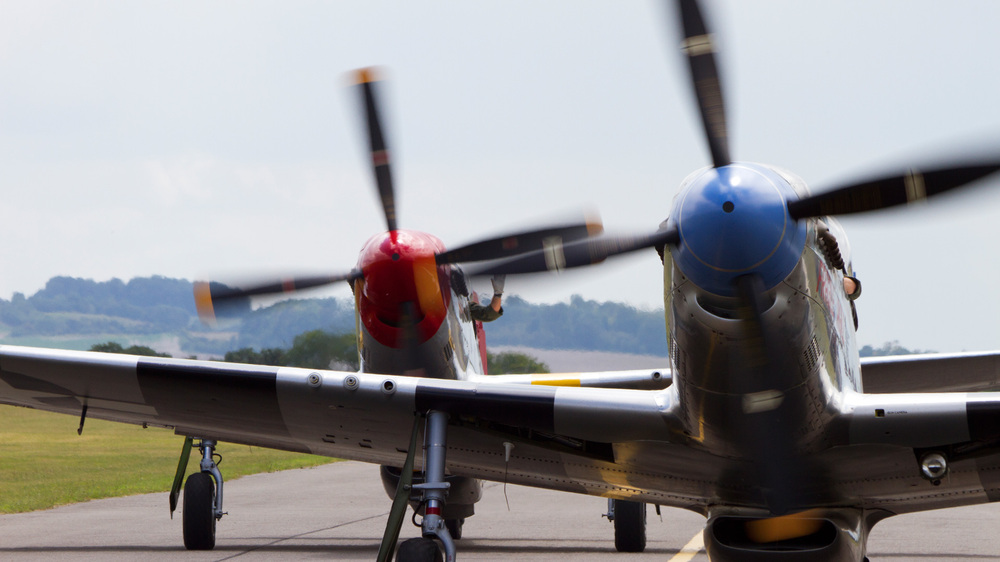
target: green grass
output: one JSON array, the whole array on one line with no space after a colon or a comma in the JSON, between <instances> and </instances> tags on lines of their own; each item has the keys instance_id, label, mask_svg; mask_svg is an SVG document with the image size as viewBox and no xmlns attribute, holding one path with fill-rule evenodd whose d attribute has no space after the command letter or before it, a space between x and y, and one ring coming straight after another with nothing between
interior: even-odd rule
<instances>
[{"instance_id":1,"label":"green grass","mask_svg":"<svg viewBox=\"0 0 1000 562\"><path fill-rule=\"evenodd\" d=\"M0 513L25 512L94 499L170 490L184 438L167 430L88 419L81 437L77 435L78 418L17 407L0 406ZM329 458L226 443L221 443L216 450L224 456L219 468L227 480L250 474L319 465L334 461ZM193 449L187 473L199 470L199 452ZM164 507L168 498L164 495Z\"/></svg>"},{"instance_id":2,"label":"green grass","mask_svg":"<svg viewBox=\"0 0 1000 562\"><path fill-rule=\"evenodd\" d=\"M164 337L168 337L173 334L147 334L143 335L103 334L72 334L51 336L41 335L13 336L5 334L2 343L8 345L63 349L81 351L89 350L92 345L109 341L116 341L127 346L135 343L146 345L160 341Z\"/></svg>"}]
</instances>

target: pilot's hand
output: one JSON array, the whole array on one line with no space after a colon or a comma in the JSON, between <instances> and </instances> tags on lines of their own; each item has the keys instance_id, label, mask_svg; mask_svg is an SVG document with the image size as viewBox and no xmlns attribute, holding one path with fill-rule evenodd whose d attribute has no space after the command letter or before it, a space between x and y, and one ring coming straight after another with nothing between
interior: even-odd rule
<instances>
[{"instance_id":1,"label":"pilot's hand","mask_svg":"<svg viewBox=\"0 0 1000 562\"><path fill-rule=\"evenodd\" d=\"M504 289L505 281L505 274L495 274L491 280L495 296L502 295Z\"/></svg>"}]
</instances>

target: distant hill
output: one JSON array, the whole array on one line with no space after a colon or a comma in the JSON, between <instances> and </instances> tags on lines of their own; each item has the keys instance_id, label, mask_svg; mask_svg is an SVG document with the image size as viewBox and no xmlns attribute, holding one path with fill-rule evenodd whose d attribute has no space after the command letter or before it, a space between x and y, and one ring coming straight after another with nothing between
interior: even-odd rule
<instances>
[{"instance_id":1,"label":"distant hill","mask_svg":"<svg viewBox=\"0 0 1000 562\"><path fill-rule=\"evenodd\" d=\"M92 280L61 276L50 279L44 288L29 297L16 292L9 301L0 299L0 341L6 343L72 349L89 349L91 345L111 341L127 345L140 344L178 356L220 357L228 351L249 347L258 349L291 346L295 336L319 328L336 334L355 331L353 299L345 298L301 299L284 301L254 310L239 319L212 329L200 324L194 307L191 281L158 276L98 282ZM555 350L577 350L666 357L666 333L663 310L641 310L621 303L597 302L573 295L568 303L532 304L514 295L504 299L505 316L486 326L486 339L491 348L503 346ZM863 346L861 355L899 355L913 352L891 341L879 347Z\"/></svg>"},{"instance_id":2,"label":"distant hill","mask_svg":"<svg viewBox=\"0 0 1000 562\"><path fill-rule=\"evenodd\" d=\"M6 343L87 350L92 344L113 341L125 344L142 344L180 356L222 356L228 351L241 348L289 347L296 335L319 328L335 333L352 332L355 327L353 299L343 298L303 299L284 301L254 310L240 319L210 329L199 322L193 301L191 281L158 276L98 282L93 280L61 276L50 279L44 288L29 297L17 292L9 301L0 299L0 341ZM643 311L621 303L600 303L574 296L569 303L533 304L514 296L504 300L504 316L486 327L489 345L618 352L666 356L665 329L662 310Z\"/></svg>"}]
</instances>

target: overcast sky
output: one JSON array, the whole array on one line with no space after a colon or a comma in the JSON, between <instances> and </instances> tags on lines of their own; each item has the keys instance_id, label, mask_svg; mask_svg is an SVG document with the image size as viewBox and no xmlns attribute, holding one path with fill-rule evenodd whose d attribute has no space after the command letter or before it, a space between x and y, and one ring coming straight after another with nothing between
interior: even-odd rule
<instances>
[{"instance_id":1,"label":"overcast sky","mask_svg":"<svg viewBox=\"0 0 1000 562\"><path fill-rule=\"evenodd\" d=\"M383 89L401 226L435 233L449 246L595 209L609 230L645 232L664 220L681 179L709 161L679 53L676 24L661 4L644 1L362 2L61 2L0 0L0 263L0 298L33 293L55 274L104 280L156 274L193 279L266 271L307 272L350 269L364 240L384 227L363 150L356 91L347 87L346 73L361 66L380 65L388 82ZM717 34L734 158L782 166L803 177L816 192L868 175L975 154L1000 154L999 1L926 1L772 2L708 2L708 17ZM911 348L953 351L1000 348L1000 265L995 228L1000 222L1000 183L995 181L938 204L845 220L864 292L859 304L861 344L896 340ZM508 291L536 302L566 301L571 294L662 308L662 268L651 250L546 282L508 279Z\"/></svg>"}]
</instances>

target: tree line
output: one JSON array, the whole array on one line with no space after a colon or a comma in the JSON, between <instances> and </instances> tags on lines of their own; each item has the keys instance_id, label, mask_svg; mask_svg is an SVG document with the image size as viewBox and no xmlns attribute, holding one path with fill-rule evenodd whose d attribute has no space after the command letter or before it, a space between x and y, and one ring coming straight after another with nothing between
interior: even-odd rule
<instances>
[{"instance_id":1,"label":"tree line","mask_svg":"<svg viewBox=\"0 0 1000 562\"><path fill-rule=\"evenodd\" d=\"M859 353L860 357L869 357L892 356L929 353L935 353L935 351L929 350L921 350L917 349L911 350L904 347L897 341L885 342L882 346L876 347L866 345L860 348Z\"/></svg>"},{"instance_id":2,"label":"tree line","mask_svg":"<svg viewBox=\"0 0 1000 562\"><path fill-rule=\"evenodd\" d=\"M222 359L227 362L250 364L350 371L357 371L359 366L355 333L336 334L322 330L311 330L295 337L290 348L273 347L258 349L247 347L227 352ZM487 372L491 374L514 374L549 373L548 365L529 355L515 352L487 353ZM128 348L113 340L91 346L90 351L161 357L172 357L168 354L159 352L148 346L133 345Z\"/></svg>"}]
</instances>

